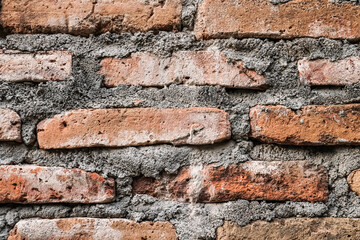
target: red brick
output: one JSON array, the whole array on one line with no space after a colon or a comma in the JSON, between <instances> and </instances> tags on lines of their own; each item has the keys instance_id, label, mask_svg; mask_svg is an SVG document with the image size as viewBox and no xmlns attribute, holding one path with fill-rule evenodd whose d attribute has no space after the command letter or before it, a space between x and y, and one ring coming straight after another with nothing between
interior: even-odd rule
<instances>
[{"instance_id":1,"label":"red brick","mask_svg":"<svg viewBox=\"0 0 360 240\"><path fill-rule=\"evenodd\" d=\"M312 61L305 59L298 61L298 68L301 82L311 85L332 85L339 86L352 84L356 83L360 81L360 57L350 57L345 59L333 62L329 60L325 59L314 60Z\"/></svg>"},{"instance_id":2,"label":"red brick","mask_svg":"<svg viewBox=\"0 0 360 240\"><path fill-rule=\"evenodd\" d=\"M97 174L87 172L77 169L66 169L58 167L43 167L28 165L20 166L4 165L0 167L0 203L15 203L28 204L51 203L103 203L113 201L115 196L114 179L105 179Z\"/></svg>"},{"instance_id":3,"label":"red brick","mask_svg":"<svg viewBox=\"0 0 360 240\"><path fill-rule=\"evenodd\" d=\"M148 222L138 223L124 219L77 218L66 218L64 219L32 219L22 220L18 222L10 233L8 240L32 239L33 240L105 240L114 240L118 239L125 240L142 240L146 239L167 240L176 240L177 238L175 229L170 222Z\"/></svg>"},{"instance_id":4,"label":"red brick","mask_svg":"<svg viewBox=\"0 0 360 240\"><path fill-rule=\"evenodd\" d=\"M208 165L204 167L199 166L183 168L178 175L169 175L163 174L159 180L153 178L141 177L134 180L133 185L133 194L146 194L158 198L168 200L173 200L185 202L195 202L208 203L232 201L237 199L258 200L285 201L307 201L312 202L327 201L328 197L328 176L325 168L313 166L301 161L275 162L251 161L237 165L231 165L227 167L212 165Z\"/></svg>"},{"instance_id":5,"label":"red brick","mask_svg":"<svg viewBox=\"0 0 360 240\"><path fill-rule=\"evenodd\" d=\"M241 61L233 63L228 62L224 54L218 51L181 51L175 53L169 58L161 58L149 53L138 53L132 54L130 58L121 59L107 58L101 61L102 67L100 73L105 75L104 84L108 87L113 87L122 84L148 86L163 86L173 84L206 85L218 85L231 88L266 89L266 84L264 76L258 74L254 71L244 68Z\"/></svg>"},{"instance_id":6,"label":"red brick","mask_svg":"<svg viewBox=\"0 0 360 240\"><path fill-rule=\"evenodd\" d=\"M343 218L335 218L326 217L322 218L298 218L276 219L271 222L263 221L256 221L245 226L240 226L234 222L225 221L224 225L217 229L217 240L238 240L242 239L251 240L267 239L272 240L283 240L287 239L296 240L327 240L334 239L332 240L359 239L360 229L360 223L359 219Z\"/></svg>"},{"instance_id":7,"label":"red brick","mask_svg":"<svg viewBox=\"0 0 360 240\"><path fill-rule=\"evenodd\" d=\"M289 1L286 3L275 5L268 0L203 0L200 4L195 26L195 30L197 38L225 38L234 37L241 38L245 37L282 38L311 37L324 37L337 39L360 40L360 6L353 4L337 4L327 0L313 0Z\"/></svg>"},{"instance_id":8,"label":"red brick","mask_svg":"<svg viewBox=\"0 0 360 240\"><path fill-rule=\"evenodd\" d=\"M9 109L0 109L0 141L12 141L21 142L21 121L19 115L13 111Z\"/></svg>"},{"instance_id":9,"label":"red brick","mask_svg":"<svg viewBox=\"0 0 360 240\"><path fill-rule=\"evenodd\" d=\"M272 143L296 145L360 145L360 133L358 130L360 124L358 120L360 117L360 104L349 104L347 105L318 105L306 106L300 110L294 111L283 106L257 106L250 109L251 137L263 142Z\"/></svg>"},{"instance_id":10,"label":"red brick","mask_svg":"<svg viewBox=\"0 0 360 240\"><path fill-rule=\"evenodd\" d=\"M182 6L181 5L181 0L148 1L134 0L99 0L95 1L89 0L65 0L61 1L55 0L3 0L0 19L5 32L18 33L68 33L76 35L84 35L105 33L109 31L114 33L129 32L142 32L152 30L176 30L180 28Z\"/></svg>"},{"instance_id":11,"label":"red brick","mask_svg":"<svg viewBox=\"0 0 360 240\"><path fill-rule=\"evenodd\" d=\"M74 148L104 146L111 147L148 145L162 143L170 143L175 145L190 144L196 145L211 144L229 139L231 134L228 114L222 110L209 108L167 109L141 108L133 108L131 109L86 109L70 111L63 114L57 115L53 118L42 121L38 125L38 140L40 148L48 149L63 148Z\"/></svg>"},{"instance_id":12,"label":"red brick","mask_svg":"<svg viewBox=\"0 0 360 240\"><path fill-rule=\"evenodd\" d=\"M38 82L51 80L52 81L59 81L64 80L70 76L72 71L72 56L69 52L61 51L40 52L34 53L27 53L16 51L0 51L0 81L9 81L13 82L28 81Z\"/></svg>"}]
</instances>

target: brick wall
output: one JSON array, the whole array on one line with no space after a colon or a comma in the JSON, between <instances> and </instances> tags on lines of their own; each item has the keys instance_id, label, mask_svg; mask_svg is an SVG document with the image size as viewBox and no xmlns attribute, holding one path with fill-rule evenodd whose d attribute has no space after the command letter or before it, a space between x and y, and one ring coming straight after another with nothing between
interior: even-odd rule
<instances>
[{"instance_id":1,"label":"brick wall","mask_svg":"<svg viewBox=\"0 0 360 240\"><path fill-rule=\"evenodd\" d=\"M0 239L52 240L57 239L139 239L222 239L360 239L360 234L360 84L360 6L358 1L302 0L89 0L1 0L0 25Z\"/></svg>"}]
</instances>

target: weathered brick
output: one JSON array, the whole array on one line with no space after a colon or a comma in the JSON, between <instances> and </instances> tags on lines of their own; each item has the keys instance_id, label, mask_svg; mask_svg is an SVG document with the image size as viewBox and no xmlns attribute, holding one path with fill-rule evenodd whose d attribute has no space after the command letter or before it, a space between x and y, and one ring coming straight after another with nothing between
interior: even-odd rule
<instances>
[{"instance_id":1,"label":"weathered brick","mask_svg":"<svg viewBox=\"0 0 360 240\"><path fill-rule=\"evenodd\" d=\"M337 39L360 40L360 6L352 4L340 4L334 3L328 0L312 0L290 1L281 4L275 5L268 0L204 0L200 3L195 28L197 38L208 38L248 37L285 38L308 37L324 37Z\"/></svg>"},{"instance_id":2,"label":"weathered brick","mask_svg":"<svg viewBox=\"0 0 360 240\"><path fill-rule=\"evenodd\" d=\"M30 239L35 240L52 240L56 239L77 240L114 240L118 239L125 240L142 240L146 239L173 240L177 239L175 228L168 222L148 222L138 223L124 219L108 219L86 218L65 218L63 219L32 219L22 220L18 222L10 233L8 240Z\"/></svg>"},{"instance_id":3,"label":"weathered brick","mask_svg":"<svg viewBox=\"0 0 360 240\"><path fill-rule=\"evenodd\" d=\"M175 30L180 28L181 16L181 0L148 1L136 0L99 0L95 1L91 0L66 0L62 1L54 0L3 0L0 19L5 32L18 33L68 33L76 35L84 35L104 33L108 31L117 33L126 32L141 32L151 30Z\"/></svg>"},{"instance_id":4,"label":"weathered brick","mask_svg":"<svg viewBox=\"0 0 360 240\"><path fill-rule=\"evenodd\" d=\"M254 106L250 111L251 137L263 142L272 143L296 145L360 145L360 133L357 129L359 128L360 124L358 120L360 117L360 104L349 104L347 105L312 105L304 107L300 110L294 111L283 106Z\"/></svg>"},{"instance_id":5,"label":"weathered brick","mask_svg":"<svg viewBox=\"0 0 360 240\"><path fill-rule=\"evenodd\" d=\"M325 168L313 166L301 161L292 161L284 162L276 161L272 162L256 161L251 161L242 164L216 167L216 165L208 165L204 167L199 166L183 168L178 175L171 175L163 174L159 180L153 178L143 177L138 178L133 181L133 194L145 194L162 199L169 200L174 200L186 202L224 202L238 199L257 200L286 201L308 201L312 202L323 201L327 201L328 195L328 178Z\"/></svg>"},{"instance_id":6,"label":"weathered brick","mask_svg":"<svg viewBox=\"0 0 360 240\"><path fill-rule=\"evenodd\" d=\"M0 51L0 81L9 81L13 82L28 81L38 82L51 80L56 81L64 80L70 76L72 71L72 57L69 52L61 51L40 52L34 53L27 53L16 51Z\"/></svg>"},{"instance_id":7,"label":"weathered brick","mask_svg":"<svg viewBox=\"0 0 360 240\"><path fill-rule=\"evenodd\" d=\"M351 190L355 192L356 194L360 196L360 169L356 169L358 170L355 170L348 176L347 181L349 185Z\"/></svg>"},{"instance_id":8,"label":"weathered brick","mask_svg":"<svg viewBox=\"0 0 360 240\"><path fill-rule=\"evenodd\" d=\"M335 239L339 240L352 239L359 239L360 231L360 223L359 219L339 218L332 218L327 217L323 218L298 218L276 219L271 222L261 221L257 221L245 226L240 226L233 222L225 221L224 225L217 229L217 240L236 240L240 239L253 240L265 239L274 240L283 240L287 239L296 240L315 240L313 239L324 240Z\"/></svg>"},{"instance_id":9,"label":"weathered brick","mask_svg":"<svg viewBox=\"0 0 360 240\"><path fill-rule=\"evenodd\" d=\"M148 145L162 143L171 143L175 145L190 144L196 145L209 144L229 139L231 134L228 114L222 110L211 108L166 109L142 108L133 108L131 109L86 109L70 111L63 114L57 115L53 118L44 120L38 124L38 140L40 148L48 149L63 148L73 148L103 146L111 147L120 146L131 146Z\"/></svg>"},{"instance_id":10,"label":"weathered brick","mask_svg":"<svg viewBox=\"0 0 360 240\"><path fill-rule=\"evenodd\" d=\"M311 85L332 85L339 86L352 84L356 83L360 81L360 57L350 57L345 59L333 62L327 59L322 59L312 61L305 59L298 61L298 68L301 82Z\"/></svg>"},{"instance_id":11,"label":"weathered brick","mask_svg":"<svg viewBox=\"0 0 360 240\"><path fill-rule=\"evenodd\" d=\"M101 61L102 67L100 73L105 75L104 84L108 87L113 87L122 84L148 86L163 86L173 84L206 85L218 85L231 88L266 89L266 84L264 76L258 74L254 71L244 68L241 61L233 63L227 62L226 56L221 51L181 51L175 53L169 58L161 58L149 53L138 53L132 54L130 58L121 59L107 58Z\"/></svg>"},{"instance_id":12,"label":"weathered brick","mask_svg":"<svg viewBox=\"0 0 360 240\"><path fill-rule=\"evenodd\" d=\"M105 179L97 174L87 172L77 169L66 169L58 167L43 167L28 165L21 166L3 165L0 168L0 203L16 203L27 204L50 203L101 203L113 201L115 196L114 179Z\"/></svg>"},{"instance_id":13,"label":"weathered brick","mask_svg":"<svg viewBox=\"0 0 360 240\"><path fill-rule=\"evenodd\" d=\"M21 142L21 121L19 115L13 111L9 109L0 109L0 141L12 141Z\"/></svg>"}]
</instances>

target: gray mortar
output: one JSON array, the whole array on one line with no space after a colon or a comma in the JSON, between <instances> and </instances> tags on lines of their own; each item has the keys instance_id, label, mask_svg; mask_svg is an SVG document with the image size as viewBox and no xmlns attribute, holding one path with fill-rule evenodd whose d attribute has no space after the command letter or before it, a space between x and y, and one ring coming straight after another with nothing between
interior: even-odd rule
<instances>
[{"instance_id":1,"label":"gray mortar","mask_svg":"<svg viewBox=\"0 0 360 240\"><path fill-rule=\"evenodd\" d=\"M249 108L258 104L281 104L294 109L311 104L340 104L360 102L360 83L351 86L331 88L313 88L300 84L296 65L298 60L306 57L311 59L324 58L336 60L351 56L360 56L359 44L336 40L308 38L276 41L255 39L197 41L192 32L198 1L187 0L183 2L182 26L184 31L179 33L162 32L155 34L151 32L132 34L105 34L86 38L61 34L49 35L10 35L0 40L0 48L33 52L42 50L67 50L73 53L73 74L67 81L38 83L0 83L0 107L13 108L21 117L23 143L0 143L0 164L34 164L46 166L74 167L96 172L106 177L115 177L117 186L117 200L112 204L49 204L29 206L7 204L0 207L0 239L6 239L11 228L21 219L38 217L45 218L78 217L124 218L140 221L171 221L175 226L180 240L216 238L216 228L222 225L224 220L235 221L242 226L256 220L271 220L275 218L298 217L360 217L360 198L348 190L346 178L351 171L360 167L360 147L296 147L261 144L248 138L249 126ZM230 115L233 140L212 146L185 146L175 147L167 144L144 147L78 149L74 150L39 150L36 141L35 125L42 120L70 109L91 108L147 107L166 108L183 108L196 106L215 107L227 111ZM164 171L175 174L184 166L214 163L220 165L244 162L249 160L272 161L303 160L326 167L329 173L330 195L329 201L325 203L249 201L241 200L215 204L191 204L160 200L147 196L139 195L131 196L132 178L143 175L157 177ZM208 48L219 49L225 52L229 62L242 60L245 66L265 75L270 88L265 91L230 89L213 86L195 86L175 85L159 88L124 86L108 89L102 85L103 77L97 74L103 57L126 57L135 52L147 51L164 58L179 50L202 50Z\"/></svg>"}]
</instances>

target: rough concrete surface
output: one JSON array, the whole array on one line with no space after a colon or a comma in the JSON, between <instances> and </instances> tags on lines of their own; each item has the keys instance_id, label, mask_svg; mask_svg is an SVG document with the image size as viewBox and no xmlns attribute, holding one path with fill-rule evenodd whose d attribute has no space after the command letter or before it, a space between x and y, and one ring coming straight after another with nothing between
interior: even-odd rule
<instances>
[{"instance_id":1,"label":"rough concrete surface","mask_svg":"<svg viewBox=\"0 0 360 240\"><path fill-rule=\"evenodd\" d=\"M350 191L346 179L351 172L360 167L360 148L350 146L310 147L294 147L265 144L249 140L249 109L255 105L280 104L295 110L309 104L343 104L360 102L360 83L343 87L312 87L300 84L297 67L297 61L304 58L313 59L326 58L334 61L352 56L360 56L360 47L358 43L336 40L307 38L288 40L237 39L197 41L191 31L196 14L197 1L186 0L182 16L183 32L175 33L170 32L125 34L103 34L86 38L62 34L44 35L7 35L0 39L0 48L33 52L38 51L65 50L73 53L73 73L69 79L61 82L23 83L0 82L0 108L10 108L21 116L23 143L0 143L0 164L35 164L39 166L77 168L98 173L105 177L115 178L117 195L115 203L86 205L70 204L56 204L25 206L10 204L0 206L0 239L6 239L9 232L19 220L28 218L99 217L124 218L137 221L169 221L175 226L180 240L197 239L216 239L216 229L226 221L234 221L242 226L256 220L269 221L276 218L299 217L360 217L360 199L355 193ZM209 146L184 146L176 147L165 144L143 147L115 148L86 148L74 150L39 150L36 139L36 124L45 119L72 109L93 108L124 108L128 107L182 108L193 107L215 107L229 112L232 131L232 140ZM285 161L304 160L327 169L329 173L329 201L324 203L248 201L241 200L212 204L182 203L162 200L143 195L131 195L132 176L159 177L162 172L175 173L183 166L210 164L226 165L243 162L248 160L271 161L281 160ZM124 86L107 89L102 83L103 77L99 73L101 59L108 57L128 57L132 53L144 51L163 57L171 56L173 52L185 50L205 50L209 48L223 50L230 61L243 61L245 67L264 75L269 87L266 91L227 89L215 86L187 86L174 84L164 88Z\"/></svg>"}]
</instances>

